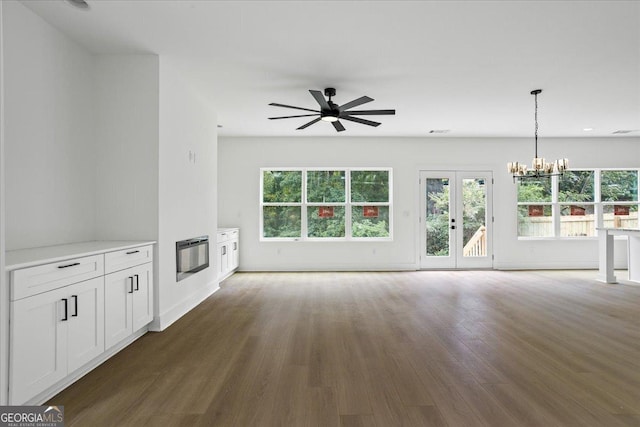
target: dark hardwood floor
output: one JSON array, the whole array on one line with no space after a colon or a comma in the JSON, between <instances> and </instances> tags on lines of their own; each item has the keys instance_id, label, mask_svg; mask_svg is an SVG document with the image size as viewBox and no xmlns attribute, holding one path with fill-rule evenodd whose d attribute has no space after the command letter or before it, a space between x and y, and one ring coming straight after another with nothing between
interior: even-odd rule
<instances>
[{"instance_id":1,"label":"dark hardwood floor","mask_svg":"<svg viewBox=\"0 0 640 427\"><path fill-rule=\"evenodd\" d=\"M64 406L67 426L131 425L136 426L476 426L640 426L640 285L605 285L594 280L597 272L565 272L436 271L432 272L348 273L238 273L222 283L222 289L162 333L149 333L49 401Z\"/></svg>"}]
</instances>

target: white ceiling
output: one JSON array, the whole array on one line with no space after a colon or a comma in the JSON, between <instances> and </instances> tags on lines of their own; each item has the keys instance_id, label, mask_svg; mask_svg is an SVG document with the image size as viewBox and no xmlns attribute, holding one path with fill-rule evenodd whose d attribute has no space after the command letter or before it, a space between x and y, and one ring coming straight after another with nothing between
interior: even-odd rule
<instances>
[{"instance_id":1,"label":"white ceiling","mask_svg":"<svg viewBox=\"0 0 640 427\"><path fill-rule=\"evenodd\" d=\"M381 126L374 128L344 121L345 136L426 136L433 129L450 129L448 136L530 136L533 132L533 89L543 88L539 101L540 136L611 136L615 130L636 130L627 136L640 136L640 1L267 1L87 0L91 8L85 12L61 0L22 2L39 15L78 42L96 53L158 53L179 68L183 76L217 109L221 136L264 136L337 135L331 124L321 122L301 131L295 131L307 118L270 121L266 117L297 114L295 110L268 106L270 101L314 109L318 107L307 89L337 88L336 103L341 104L366 94L376 100L360 109L397 109L396 116L380 116Z\"/></svg>"}]
</instances>

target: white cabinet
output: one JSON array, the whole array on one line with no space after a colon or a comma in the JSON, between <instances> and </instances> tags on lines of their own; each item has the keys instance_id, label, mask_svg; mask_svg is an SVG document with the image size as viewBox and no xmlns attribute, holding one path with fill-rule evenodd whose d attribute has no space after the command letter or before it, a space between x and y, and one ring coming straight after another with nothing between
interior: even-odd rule
<instances>
[{"instance_id":1,"label":"white cabinet","mask_svg":"<svg viewBox=\"0 0 640 427\"><path fill-rule=\"evenodd\" d=\"M105 275L105 347L108 349L148 324L153 320L153 274L151 262L142 265Z\"/></svg>"},{"instance_id":2,"label":"white cabinet","mask_svg":"<svg viewBox=\"0 0 640 427\"><path fill-rule=\"evenodd\" d=\"M228 228L226 229L219 229L217 233L217 252L218 276L219 280L223 280L232 274L239 266L239 229L235 228Z\"/></svg>"},{"instance_id":3,"label":"white cabinet","mask_svg":"<svg viewBox=\"0 0 640 427\"><path fill-rule=\"evenodd\" d=\"M21 404L54 384L104 351L104 281L103 276L14 301L11 306L10 382L10 404Z\"/></svg>"},{"instance_id":4,"label":"white cabinet","mask_svg":"<svg viewBox=\"0 0 640 427\"><path fill-rule=\"evenodd\" d=\"M11 405L38 404L62 390L73 378L77 378L96 366L144 332L144 328L153 320L153 242L88 242L7 252L7 267L10 283L8 359L9 363L8 400Z\"/></svg>"}]
</instances>

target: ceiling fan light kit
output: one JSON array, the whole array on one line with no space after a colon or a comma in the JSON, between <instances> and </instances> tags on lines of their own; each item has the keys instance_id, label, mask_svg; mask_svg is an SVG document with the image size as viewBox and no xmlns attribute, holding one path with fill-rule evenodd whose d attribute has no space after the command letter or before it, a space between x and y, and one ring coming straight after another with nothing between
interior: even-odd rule
<instances>
[{"instance_id":1,"label":"ceiling fan light kit","mask_svg":"<svg viewBox=\"0 0 640 427\"><path fill-rule=\"evenodd\" d=\"M537 89L530 92L535 98L535 152L531 171L527 168L526 164L518 162L508 162L507 165L508 172L512 174L514 182L531 178L544 178L554 176L562 176L568 168L568 159L564 158L552 162L548 162L543 158L538 156L538 108L537 97L542 91L542 89Z\"/></svg>"},{"instance_id":2,"label":"ceiling fan light kit","mask_svg":"<svg viewBox=\"0 0 640 427\"><path fill-rule=\"evenodd\" d=\"M302 130L322 120L323 121L332 123L336 131L339 132L346 130L339 119L375 127L379 126L381 123L356 117L360 115L395 115L395 109L377 110L350 110L353 108L375 100L367 96L363 96L342 105L338 105L332 101L332 97L336 95L336 88L326 88L323 95L319 90L309 90L321 109L317 110L276 103L271 103L268 105L312 112L316 114L305 114L290 116L269 117L270 120L305 117L317 117L297 128L297 130Z\"/></svg>"}]
</instances>

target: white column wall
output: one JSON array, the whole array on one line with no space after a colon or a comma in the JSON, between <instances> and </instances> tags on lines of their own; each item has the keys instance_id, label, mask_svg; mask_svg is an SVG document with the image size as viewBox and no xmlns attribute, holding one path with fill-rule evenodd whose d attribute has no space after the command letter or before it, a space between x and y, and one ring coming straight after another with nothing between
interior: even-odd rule
<instances>
[{"instance_id":1,"label":"white column wall","mask_svg":"<svg viewBox=\"0 0 640 427\"><path fill-rule=\"evenodd\" d=\"M517 240L516 187L506 169L506 162L513 160L529 161L532 156L533 142L531 138L352 138L338 136L334 137L262 138L220 138L218 168L219 190L219 223L241 228L241 270L355 270L418 269L418 219L419 197L418 170L491 170L494 177L494 267L503 269L528 268L597 268L597 239L577 240ZM334 166L393 167L394 239L390 242L259 242L259 168L264 167L330 167ZM640 138L564 138L541 140L542 153L548 158L569 157L572 167L640 167ZM616 258L619 266L627 265L623 256ZM622 242L616 242L622 247L617 253L623 254Z\"/></svg>"},{"instance_id":2,"label":"white column wall","mask_svg":"<svg viewBox=\"0 0 640 427\"><path fill-rule=\"evenodd\" d=\"M215 262L217 219L217 181L216 177L217 159L217 122L215 111L203 98L183 82L178 66L167 59L160 57L160 122L159 145L159 218L158 259L159 295L156 308L157 318L153 325L154 330L162 330L191 309L218 288ZM176 241L206 235L210 237L210 267L179 282L176 281Z\"/></svg>"}]
</instances>

